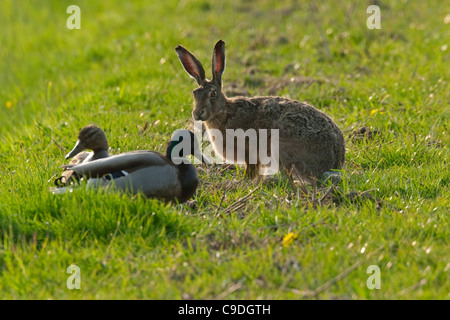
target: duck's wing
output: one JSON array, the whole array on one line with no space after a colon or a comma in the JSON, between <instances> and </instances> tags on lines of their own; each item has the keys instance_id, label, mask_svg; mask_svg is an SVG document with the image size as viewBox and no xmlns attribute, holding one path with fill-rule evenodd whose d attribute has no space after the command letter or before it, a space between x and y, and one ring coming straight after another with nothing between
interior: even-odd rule
<instances>
[{"instance_id":1,"label":"duck's wing","mask_svg":"<svg viewBox=\"0 0 450 320\"><path fill-rule=\"evenodd\" d=\"M171 165L169 161L160 153L152 151L134 151L117 155L80 164L73 166L66 166L66 168L74 171L79 174L92 177L105 175L105 174L123 171L129 172L133 172L142 168L155 166L155 167Z\"/></svg>"},{"instance_id":2,"label":"duck's wing","mask_svg":"<svg viewBox=\"0 0 450 320\"><path fill-rule=\"evenodd\" d=\"M62 173L60 177L59 177L54 180L54 184L59 187L66 185L70 183L72 179L76 181L79 179L73 170L67 170ZM92 157L93 153L94 152L90 152L84 151L86 152L81 152L79 153L71 159L69 163L66 167L70 167L78 165L84 162L87 162Z\"/></svg>"},{"instance_id":3,"label":"duck's wing","mask_svg":"<svg viewBox=\"0 0 450 320\"><path fill-rule=\"evenodd\" d=\"M81 164L81 163L89 161L89 159L93 156L93 152L89 152L85 151L79 153L75 156L73 157L69 163L69 165L74 165Z\"/></svg>"},{"instance_id":4,"label":"duck's wing","mask_svg":"<svg viewBox=\"0 0 450 320\"><path fill-rule=\"evenodd\" d=\"M175 198L179 198L182 194L182 187L179 179L177 167L170 165L165 165L161 166L148 166L137 170L127 175L106 182L102 180L109 185L114 185L119 189L125 191L127 190L133 193L140 191L148 197L154 197L167 200L172 200Z\"/></svg>"}]
</instances>

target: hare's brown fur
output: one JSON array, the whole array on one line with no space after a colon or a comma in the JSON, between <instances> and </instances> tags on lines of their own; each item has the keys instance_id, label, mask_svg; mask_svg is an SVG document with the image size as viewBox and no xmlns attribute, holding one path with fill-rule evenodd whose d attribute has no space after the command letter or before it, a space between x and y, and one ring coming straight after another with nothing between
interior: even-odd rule
<instances>
[{"instance_id":1,"label":"hare's brown fur","mask_svg":"<svg viewBox=\"0 0 450 320\"><path fill-rule=\"evenodd\" d=\"M187 72L196 79L199 87L193 91L194 97L194 105L193 116L195 120L202 120L208 129L216 129L221 132L224 140L223 146L226 146L226 129L241 129L245 131L249 129L279 129L279 154L280 164L287 170L306 181L321 177L326 171L342 168L345 160L345 142L343 134L334 122L325 114L307 103L275 96L261 97L241 97L227 98L221 90L221 76L223 72L225 62L224 43L220 40L216 45L213 55L213 80L204 79L204 70L200 63L191 53L181 46L176 48L179 58ZM259 159L256 165L249 164L249 148L245 145L247 172L250 176L255 175L260 167ZM222 146L216 146L212 140L215 150L227 160L237 160L227 157L225 150L217 150Z\"/></svg>"}]
</instances>

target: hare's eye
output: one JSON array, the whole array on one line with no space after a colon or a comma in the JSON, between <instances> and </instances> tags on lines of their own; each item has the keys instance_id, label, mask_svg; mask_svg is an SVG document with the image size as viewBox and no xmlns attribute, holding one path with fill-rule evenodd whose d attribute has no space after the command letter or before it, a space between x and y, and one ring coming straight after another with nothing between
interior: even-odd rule
<instances>
[{"instance_id":1,"label":"hare's eye","mask_svg":"<svg viewBox=\"0 0 450 320\"><path fill-rule=\"evenodd\" d=\"M212 90L210 94L212 98L213 97L216 97L216 93L217 95L216 90Z\"/></svg>"}]
</instances>

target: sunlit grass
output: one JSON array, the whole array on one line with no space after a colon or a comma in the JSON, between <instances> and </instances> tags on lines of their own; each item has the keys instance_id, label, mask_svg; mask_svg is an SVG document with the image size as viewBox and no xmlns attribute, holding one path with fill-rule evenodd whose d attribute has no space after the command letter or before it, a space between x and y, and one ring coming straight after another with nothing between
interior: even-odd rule
<instances>
[{"instance_id":1,"label":"sunlit grass","mask_svg":"<svg viewBox=\"0 0 450 320\"><path fill-rule=\"evenodd\" d=\"M0 1L1 41L0 62L0 290L4 299L184 299L188 298L277 299L327 298L358 299L448 299L449 205L449 51L450 30L440 1L395 1L381 4L382 30L366 29L366 3L325 1L317 4L292 1L225 1L213 4L206 1L135 1L129 4L118 1ZM61 195L48 192L56 175L60 174L65 154L75 143L79 129L91 122L105 130L113 154L140 149L163 151L173 130L191 125L192 95L195 83L183 70L173 49L178 43L186 46L210 69L212 46L221 37L227 44L227 62L223 89L228 90L232 84L255 95L273 93L311 103L334 118L347 139L347 162L339 189L330 192L327 186L302 196L281 174L266 183L246 180L241 169L199 168L200 186L191 205L169 205L140 197L81 189ZM66 29L66 8L73 3L81 6L81 30ZM70 290L66 288L67 267L74 263L81 268L81 290ZM366 285L368 266L377 264L381 271L381 290L369 290ZM355 138L353 132L364 126L378 132L371 138Z\"/></svg>"}]
</instances>

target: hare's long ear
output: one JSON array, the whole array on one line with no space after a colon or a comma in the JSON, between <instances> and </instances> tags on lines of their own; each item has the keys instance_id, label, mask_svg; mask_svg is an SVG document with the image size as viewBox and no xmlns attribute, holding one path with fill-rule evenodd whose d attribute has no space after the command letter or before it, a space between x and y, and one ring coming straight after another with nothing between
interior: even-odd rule
<instances>
[{"instance_id":1,"label":"hare's long ear","mask_svg":"<svg viewBox=\"0 0 450 320\"><path fill-rule=\"evenodd\" d=\"M216 44L213 51L212 64L213 81L217 82L218 85L221 86L222 82L221 78L225 68L225 42L221 40L219 40Z\"/></svg>"},{"instance_id":2,"label":"hare's long ear","mask_svg":"<svg viewBox=\"0 0 450 320\"><path fill-rule=\"evenodd\" d=\"M205 72L203 67L199 60L195 56L182 46L178 45L175 49L177 53L179 59L181 63L186 71L191 77L195 79L199 86L201 85L205 79Z\"/></svg>"}]
</instances>

